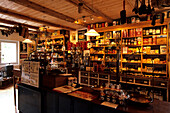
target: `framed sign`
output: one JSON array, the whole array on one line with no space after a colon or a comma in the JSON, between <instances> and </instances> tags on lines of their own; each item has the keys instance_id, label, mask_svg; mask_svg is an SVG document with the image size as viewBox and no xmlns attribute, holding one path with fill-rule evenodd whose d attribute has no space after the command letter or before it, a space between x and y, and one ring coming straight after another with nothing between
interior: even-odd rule
<instances>
[{"instance_id":1,"label":"framed sign","mask_svg":"<svg viewBox=\"0 0 170 113\"><path fill-rule=\"evenodd\" d=\"M27 53L27 43L20 42L20 53Z\"/></svg>"},{"instance_id":2,"label":"framed sign","mask_svg":"<svg viewBox=\"0 0 170 113\"><path fill-rule=\"evenodd\" d=\"M84 34L88 31L86 30L79 30L78 33L78 41L86 41L87 39L86 35Z\"/></svg>"}]
</instances>

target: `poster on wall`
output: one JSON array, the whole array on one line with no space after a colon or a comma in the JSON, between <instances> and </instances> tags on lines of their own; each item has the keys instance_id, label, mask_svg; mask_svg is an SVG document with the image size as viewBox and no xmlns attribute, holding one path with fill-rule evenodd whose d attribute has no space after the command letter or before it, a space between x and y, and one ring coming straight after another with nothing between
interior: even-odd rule
<instances>
[{"instance_id":1,"label":"poster on wall","mask_svg":"<svg viewBox=\"0 0 170 113\"><path fill-rule=\"evenodd\" d=\"M79 30L78 33L78 41L86 41L87 39L86 35L83 35L88 31L86 30Z\"/></svg>"},{"instance_id":2,"label":"poster on wall","mask_svg":"<svg viewBox=\"0 0 170 113\"><path fill-rule=\"evenodd\" d=\"M20 53L27 53L27 43L20 42Z\"/></svg>"}]
</instances>

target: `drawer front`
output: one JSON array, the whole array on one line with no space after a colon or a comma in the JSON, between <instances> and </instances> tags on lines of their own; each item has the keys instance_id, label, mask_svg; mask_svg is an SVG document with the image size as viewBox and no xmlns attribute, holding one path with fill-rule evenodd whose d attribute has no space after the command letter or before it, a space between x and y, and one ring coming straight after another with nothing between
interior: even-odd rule
<instances>
[{"instance_id":1,"label":"drawer front","mask_svg":"<svg viewBox=\"0 0 170 113\"><path fill-rule=\"evenodd\" d=\"M99 86L103 85L102 86L104 85L104 87L107 82L108 84L108 81L106 80L99 80Z\"/></svg>"},{"instance_id":2,"label":"drawer front","mask_svg":"<svg viewBox=\"0 0 170 113\"><path fill-rule=\"evenodd\" d=\"M101 74L100 73L99 78L108 79L108 76L110 75Z\"/></svg>"},{"instance_id":3,"label":"drawer front","mask_svg":"<svg viewBox=\"0 0 170 113\"><path fill-rule=\"evenodd\" d=\"M98 85L98 80L96 79L90 79L90 85L95 85L93 86Z\"/></svg>"},{"instance_id":4,"label":"drawer front","mask_svg":"<svg viewBox=\"0 0 170 113\"><path fill-rule=\"evenodd\" d=\"M41 93L30 89L29 88L19 87L18 88L18 107L21 112L26 113L41 113Z\"/></svg>"},{"instance_id":5,"label":"drawer front","mask_svg":"<svg viewBox=\"0 0 170 113\"><path fill-rule=\"evenodd\" d=\"M135 79L131 78L122 77L122 81L124 82L128 81L126 82L130 82L133 83L135 81L133 80Z\"/></svg>"},{"instance_id":6,"label":"drawer front","mask_svg":"<svg viewBox=\"0 0 170 113\"><path fill-rule=\"evenodd\" d=\"M88 76L88 73L84 72L81 72L81 75L84 76Z\"/></svg>"},{"instance_id":7,"label":"drawer front","mask_svg":"<svg viewBox=\"0 0 170 113\"><path fill-rule=\"evenodd\" d=\"M141 84L149 85L149 80L146 80L136 79L135 82Z\"/></svg>"},{"instance_id":8,"label":"drawer front","mask_svg":"<svg viewBox=\"0 0 170 113\"><path fill-rule=\"evenodd\" d=\"M158 81L154 81L154 86L162 87L166 87L165 88L169 85L168 84L167 82ZM153 86L153 81L151 83Z\"/></svg>"},{"instance_id":9,"label":"drawer front","mask_svg":"<svg viewBox=\"0 0 170 113\"><path fill-rule=\"evenodd\" d=\"M89 76L93 77L98 78L98 74L92 74Z\"/></svg>"},{"instance_id":10,"label":"drawer front","mask_svg":"<svg viewBox=\"0 0 170 113\"><path fill-rule=\"evenodd\" d=\"M110 79L112 80L116 80L116 76L111 75Z\"/></svg>"},{"instance_id":11,"label":"drawer front","mask_svg":"<svg viewBox=\"0 0 170 113\"><path fill-rule=\"evenodd\" d=\"M81 83L88 84L88 78L82 77L81 78Z\"/></svg>"}]
</instances>

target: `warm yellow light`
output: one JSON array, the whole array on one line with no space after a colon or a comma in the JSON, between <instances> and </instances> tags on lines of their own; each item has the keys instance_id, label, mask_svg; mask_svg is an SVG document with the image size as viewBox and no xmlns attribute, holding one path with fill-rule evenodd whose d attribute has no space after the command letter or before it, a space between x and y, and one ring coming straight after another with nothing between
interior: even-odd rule
<instances>
[{"instance_id":1,"label":"warm yellow light","mask_svg":"<svg viewBox=\"0 0 170 113\"><path fill-rule=\"evenodd\" d=\"M85 35L90 36L99 36L100 34L93 29L91 29L86 33L85 34Z\"/></svg>"},{"instance_id":2,"label":"warm yellow light","mask_svg":"<svg viewBox=\"0 0 170 113\"><path fill-rule=\"evenodd\" d=\"M77 19L74 23L78 24L79 23Z\"/></svg>"},{"instance_id":3,"label":"warm yellow light","mask_svg":"<svg viewBox=\"0 0 170 113\"><path fill-rule=\"evenodd\" d=\"M22 42L25 43L29 43L29 44L33 43L30 39L26 39Z\"/></svg>"}]
</instances>

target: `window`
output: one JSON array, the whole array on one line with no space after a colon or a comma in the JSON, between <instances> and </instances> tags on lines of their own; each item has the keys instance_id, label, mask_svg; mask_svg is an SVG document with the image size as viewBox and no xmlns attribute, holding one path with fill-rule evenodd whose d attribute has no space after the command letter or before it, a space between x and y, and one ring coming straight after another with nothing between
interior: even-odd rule
<instances>
[{"instance_id":1,"label":"window","mask_svg":"<svg viewBox=\"0 0 170 113\"><path fill-rule=\"evenodd\" d=\"M0 40L1 56L0 54L1 59L0 57L0 64L2 65L11 63L9 64L18 64L18 42L14 41L10 41Z\"/></svg>"}]
</instances>

